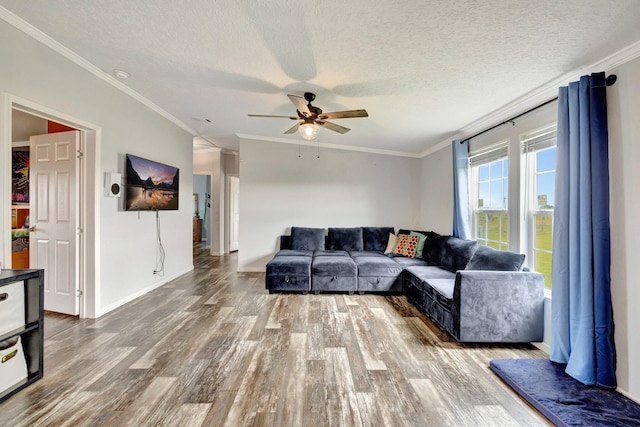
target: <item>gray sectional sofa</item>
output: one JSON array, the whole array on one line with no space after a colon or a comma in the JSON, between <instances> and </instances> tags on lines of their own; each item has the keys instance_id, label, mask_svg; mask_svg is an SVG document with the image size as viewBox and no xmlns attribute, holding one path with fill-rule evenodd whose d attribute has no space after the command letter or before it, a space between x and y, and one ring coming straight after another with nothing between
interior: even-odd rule
<instances>
[{"instance_id":1,"label":"gray sectional sofa","mask_svg":"<svg viewBox=\"0 0 640 427\"><path fill-rule=\"evenodd\" d=\"M542 274L522 270L524 255L506 251L498 251L471 241L424 231L399 230L398 234L418 234L424 236L424 248L412 258L394 254L384 254L390 233L394 233L394 227L363 227L326 229L318 228L292 227L291 236L280 236L280 249L267 265L266 287L269 291L297 292L402 293L418 308L459 342L500 342L509 343L542 341L544 317L544 284Z\"/></svg>"}]
</instances>

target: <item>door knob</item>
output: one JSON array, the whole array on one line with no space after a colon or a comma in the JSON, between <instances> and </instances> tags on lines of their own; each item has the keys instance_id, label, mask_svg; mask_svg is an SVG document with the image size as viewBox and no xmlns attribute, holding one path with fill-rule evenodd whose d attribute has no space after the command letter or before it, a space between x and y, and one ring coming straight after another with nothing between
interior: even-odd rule
<instances>
[{"instance_id":1,"label":"door knob","mask_svg":"<svg viewBox=\"0 0 640 427\"><path fill-rule=\"evenodd\" d=\"M28 228L29 232L34 232L36 230L36 226L35 225Z\"/></svg>"}]
</instances>

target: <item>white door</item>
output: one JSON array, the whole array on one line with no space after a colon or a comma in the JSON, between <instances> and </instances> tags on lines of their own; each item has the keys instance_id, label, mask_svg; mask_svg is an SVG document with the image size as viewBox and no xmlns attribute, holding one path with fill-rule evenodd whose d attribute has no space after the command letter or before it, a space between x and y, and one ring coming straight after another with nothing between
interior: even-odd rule
<instances>
[{"instance_id":1,"label":"white door","mask_svg":"<svg viewBox=\"0 0 640 427\"><path fill-rule=\"evenodd\" d=\"M229 247L230 251L238 251L239 229L239 177L229 177L229 193L230 215L229 234L230 238Z\"/></svg>"},{"instance_id":2,"label":"white door","mask_svg":"<svg viewBox=\"0 0 640 427\"><path fill-rule=\"evenodd\" d=\"M30 137L30 226L34 229L30 234L30 268L44 268L44 306L45 310L74 315L79 314L78 293L78 278L76 266L77 231L78 221L76 205L78 192L76 179L78 167L77 152L80 136L79 130Z\"/></svg>"}]
</instances>

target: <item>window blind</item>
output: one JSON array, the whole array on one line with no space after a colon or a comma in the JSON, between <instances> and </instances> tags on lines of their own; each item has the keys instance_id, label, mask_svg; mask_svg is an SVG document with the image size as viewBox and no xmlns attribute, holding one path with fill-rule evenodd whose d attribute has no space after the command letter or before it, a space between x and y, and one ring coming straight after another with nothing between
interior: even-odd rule
<instances>
[{"instance_id":1,"label":"window blind","mask_svg":"<svg viewBox=\"0 0 640 427\"><path fill-rule=\"evenodd\" d=\"M508 141L503 141L499 143L475 153L470 153L469 159L469 163L471 167L478 166L485 164L490 163L497 160L505 158L508 156Z\"/></svg>"},{"instance_id":2,"label":"window blind","mask_svg":"<svg viewBox=\"0 0 640 427\"><path fill-rule=\"evenodd\" d=\"M527 153L541 150L553 147L556 145L557 131L556 126L551 127L528 135L525 135L521 142L523 153Z\"/></svg>"}]
</instances>

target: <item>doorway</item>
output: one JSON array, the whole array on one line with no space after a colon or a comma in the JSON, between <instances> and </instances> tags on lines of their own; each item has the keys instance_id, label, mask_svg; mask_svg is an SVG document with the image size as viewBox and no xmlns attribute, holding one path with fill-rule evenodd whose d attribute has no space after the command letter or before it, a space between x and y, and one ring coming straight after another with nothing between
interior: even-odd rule
<instances>
[{"instance_id":1,"label":"doorway","mask_svg":"<svg viewBox=\"0 0 640 427\"><path fill-rule=\"evenodd\" d=\"M194 207L194 227L200 227L201 242L193 242L196 243L204 243L205 248L206 247L210 246L212 237L211 214L211 175L193 175L193 189L195 206ZM194 236L197 234L195 229L194 231Z\"/></svg>"},{"instance_id":2,"label":"doorway","mask_svg":"<svg viewBox=\"0 0 640 427\"><path fill-rule=\"evenodd\" d=\"M99 132L98 127L15 96L5 95L3 121L9 124L0 139L5 168L2 206L3 226L1 232L5 265L15 264L14 268L45 268L45 278L48 272L56 275L45 280L45 309L81 317L96 317L97 299L99 285L94 278L98 262L95 256L95 192L87 192L86 188L93 188L95 184L95 156ZM58 206L47 206L70 217L64 239L54 240L34 236L35 230L44 231L49 226L33 227L37 222L34 213L42 219L42 209L33 210L33 179L44 186L35 191L44 195L43 188L47 187L51 190L68 190L69 203ZM47 179L42 174L34 175L33 151L28 141L33 134L47 136L57 134L48 149L52 158L66 159L75 166L68 170L52 170ZM68 297L67 304L59 307L52 297L47 297L47 292L57 292L58 297L66 293ZM16 173L13 160L28 157L28 167ZM64 134L59 131L66 131L73 141L72 145L56 140ZM43 248L56 245L58 252L44 257ZM58 269L42 264L43 258L55 263ZM41 158L45 158L46 147L40 139ZM20 256L14 257L14 248L22 251ZM14 157L14 147L19 154ZM73 209L66 210L65 205Z\"/></svg>"},{"instance_id":3,"label":"doorway","mask_svg":"<svg viewBox=\"0 0 640 427\"><path fill-rule=\"evenodd\" d=\"M239 177L235 176L229 176L229 251L233 252L238 250L239 242L239 194L240 188Z\"/></svg>"}]
</instances>

